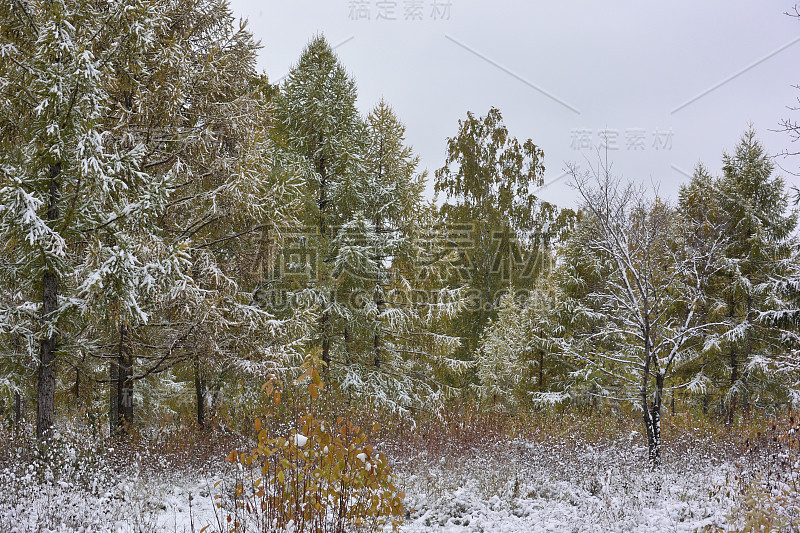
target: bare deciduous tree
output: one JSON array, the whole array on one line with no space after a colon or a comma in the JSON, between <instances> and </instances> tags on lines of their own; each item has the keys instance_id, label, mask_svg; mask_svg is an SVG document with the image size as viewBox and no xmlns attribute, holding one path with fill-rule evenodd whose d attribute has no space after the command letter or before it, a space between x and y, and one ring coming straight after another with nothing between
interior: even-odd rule
<instances>
[{"instance_id":1,"label":"bare deciduous tree","mask_svg":"<svg viewBox=\"0 0 800 533\"><path fill-rule=\"evenodd\" d=\"M725 234L717 228L711 239L691 239L691 225L682 223L675 209L657 197L648 196L645 190L612 177L609 166L601 162L589 172L582 172L576 167L570 167L574 185L583 200L584 224L579 233L586 255L602 269L601 283L582 298L581 307L591 326L578 330L569 342L569 351L586 365L585 375L596 381L596 394L631 401L640 405L647 437L650 465L660 464L661 448L661 410L666 383L676 378L677 370L697 357L702 349L696 342L711 325L702 321L698 309L705 295L704 284L718 268L718 258ZM702 376L696 375L681 383L671 383L671 387L703 387Z\"/></svg>"}]
</instances>

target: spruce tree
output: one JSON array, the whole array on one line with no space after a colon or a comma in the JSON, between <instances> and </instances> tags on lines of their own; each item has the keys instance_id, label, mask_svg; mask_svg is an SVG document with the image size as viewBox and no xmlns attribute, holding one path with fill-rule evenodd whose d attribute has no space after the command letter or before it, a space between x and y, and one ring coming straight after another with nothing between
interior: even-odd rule
<instances>
[{"instance_id":1,"label":"spruce tree","mask_svg":"<svg viewBox=\"0 0 800 533\"><path fill-rule=\"evenodd\" d=\"M157 396L149 392L165 389L152 376L194 395L198 425L207 425L206 406L227 385L238 381L263 383L271 370L284 364L287 350L279 348L290 325L253 304L253 295L275 255L281 236L276 230L295 220L300 185L294 176L279 169L270 137L270 107L275 88L254 70L258 46L245 24L236 22L225 0L204 0L190 3L176 1L164 4L163 21L181 21L161 26L146 69L132 77L134 108L126 114L137 137L142 138L148 149L147 165L151 170L175 175L174 193L158 221L160 235L183 255L183 276L152 303L155 320L132 331L130 348L137 354L134 378L146 384L138 392L149 408L160 408Z\"/></svg>"},{"instance_id":2,"label":"spruce tree","mask_svg":"<svg viewBox=\"0 0 800 533\"><path fill-rule=\"evenodd\" d=\"M719 180L711 175L703 165L698 165L689 183L681 185L677 209L681 225L686 231L687 238L699 249L715 250L716 256L712 260L720 265L724 263L725 251L730 238L727 232L727 219L720 201ZM721 348L715 333L719 325L704 332L701 336L694 340L692 348L698 355L692 364L686 365L681 376L682 380L692 380L694 385L689 392L700 393L702 410L707 415L711 407L713 395L726 388L724 366ZM707 279L703 291L703 297L698 303L697 311L699 319L707 323L722 324L725 320L725 303L723 295L728 282L722 269ZM719 242L723 246L714 246Z\"/></svg>"}]
</instances>

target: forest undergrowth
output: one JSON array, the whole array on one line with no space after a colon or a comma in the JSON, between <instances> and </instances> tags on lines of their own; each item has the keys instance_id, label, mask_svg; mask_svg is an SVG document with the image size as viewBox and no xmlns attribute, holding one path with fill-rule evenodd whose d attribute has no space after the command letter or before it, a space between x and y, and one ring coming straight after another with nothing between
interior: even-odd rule
<instances>
[{"instance_id":1,"label":"forest undergrowth","mask_svg":"<svg viewBox=\"0 0 800 533\"><path fill-rule=\"evenodd\" d=\"M481 411L468 402L454 404L445 413L418 413L413 417L360 410L322 409L315 419L331 429L347 415L350 429L362 436L351 457L368 448L371 457L385 456L388 480L402 497L402 509L389 514L402 531L492 531L492 524L511 524L505 530L522 532L533 523L567 528L582 524L587 531L679 530L684 531L794 531L800 506L797 421L789 411L775 418L743 418L730 427L714 417L691 413L668 414L664 421L665 450L663 464L654 470L647 465L641 425L634 413L621 409L531 411L517 416ZM270 531L257 510L245 508L258 487L242 483L249 465L230 461L231 452L259 449L259 435L283 439L298 454L283 453L283 471L296 482L315 443L298 442L296 436L311 431L292 422L290 408L245 432L230 427L247 427L244 422L214 420L204 429L177 421L143 425L124 436L109 438L100 425L76 418L60 427L50 447L38 447L31 424L3 424L0 430L0 530L14 532L124 531L128 532ZM303 528L295 516L286 531L367 531L393 527L391 521L335 524L330 516L321 526ZM277 475L262 482L277 484Z\"/></svg>"}]
</instances>

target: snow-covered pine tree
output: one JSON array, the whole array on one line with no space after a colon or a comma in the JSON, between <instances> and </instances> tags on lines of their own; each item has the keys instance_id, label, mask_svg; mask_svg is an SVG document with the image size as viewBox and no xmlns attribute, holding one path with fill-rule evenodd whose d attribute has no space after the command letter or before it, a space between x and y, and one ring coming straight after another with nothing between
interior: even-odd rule
<instances>
[{"instance_id":1,"label":"snow-covered pine tree","mask_svg":"<svg viewBox=\"0 0 800 533\"><path fill-rule=\"evenodd\" d=\"M0 74L4 151L2 155L0 227L9 260L3 262L3 353L19 353L18 346L38 346L40 435L45 438L53 424L54 356L75 370L74 391L78 396L81 375L93 390L95 381L110 383L111 425L133 420L133 383L187 359L235 354L271 358L272 335L284 326L252 304L253 281L268 241L276 237L267 230L291 215L296 186L291 175L272 172L265 98L272 89L254 73L255 43L245 28L236 26L224 0L182 1L132 0L105 5L87 1L4 4L1 9L5 60ZM95 361L110 361L110 381Z\"/></svg>"},{"instance_id":2,"label":"snow-covered pine tree","mask_svg":"<svg viewBox=\"0 0 800 533\"><path fill-rule=\"evenodd\" d=\"M436 333L444 320L453 316L460 308L460 290L434 286L448 266L441 239L436 238L424 216L434 208L424 200L425 173L417 173L418 159L405 143L405 127L388 105L382 100L367 117L368 147L363 159L364 171L352 197L357 210L351 220L344 224L334 239L334 274L339 281L339 291L342 296L351 295L348 312L351 317L345 340L345 360L338 378L343 387L386 406L401 410L440 397L442 388L436 377L442 375L445 368L452 372L464 371L465 365L449 358L460 339Z\"/></svg>"},{"instance_id":3,"label":"snow-covered pine tree","mask_svg":"<svg viewBox=\"0 0 800 533\"><path fill-rule=\"evenodd\" d=\"M481 340L480 350L476 362L479 380L478 395L497 409L504 407L513 411L529 406L532 402L538 404L551 404L568 399L571 382L570 373L574 368L572 361L565 356L562 349L563 340L571 330L570 323L576 317L568 307L572 302L563 292L559 277L562 273L556 269L544 273L538 277L533 287L515 294L511 289L502 297L497 318L491 322Z\"/></svg>"},{"instance_id":4,"label":"snow-covered pine tree","mask_svg":"<svg viewBox=\"0 0 800 533\"><path fill-rule=\"evenodd\" d=\"M147 259L140 259L136 241L121 234L115 243L103 242L103 236L113 235L122 225L142 229L156 217L166 200L168 179L149 176L143 163L146 151L141 143L117 130L112 115L112 87L126 83L119 76L112 59L119 51L121 41L129 43L142 57L151 43L156 8L153 2L133 0L111 4L82 1L57 0L39 3L11 2L0 7L0 27L4 29L0 46L0 105L5 149L0 154L0 234L10 261L2 265L3 287L16 286L15 296L4 314L15 317L13 335L22 334L21 345L37 349L37 436L44 441L52 435L55 414L56 364L85 341L78 334L87 304L85 291L113 269L125 281L106 288L115 295L120 315L144 320L140 304L142 284L146 284ZM105 247L107 255L98 261L92 260L98 247Z\"/></svg>"},{"instance_id":5,"label":"snow-covered pine tree","mask_svg":"<svg viewBox=\"0 0 800 533\"><path fill-rule=\"evenodd\" d=\"M774 280L786 275L794 243L792 236L797 221L795 213L789 213L789 198L782 178L773 176L774 164L756 137L755 131L751 128L745 132L733 153L723 155L723 173L717 183L718 202L726 220L726 232L730 239L725 251L726 266L722 274L724 280L719 297L726 304L723 312L726 324L714 339L726 363L729 380L724 390L726 394L727 420L732 423L734 414L739 407L747 409L758 390L769 386L768 380L762 380L768 370L770 359L783 351L780 332L758 318L760 314L781 307L780 297L774 292Z\"/></svg>"},{"instance_id":6,"label":"snow-covered pine tree","mask_svg":"<svg viewBox=\"0 0 800 533\"><path fill-rule=\"evenodd\" d=\"M434 294L415 299L415 291L437 276L433 273L423 281L418 276L447 264L435 260L443 256L438 239L424 239L430 208L423 200L425 174L417 174L418 160L404 143L404 127L387 104L381 102L364 122L357 111L355 85L323 37L316 37L306 47L296 67L291 71L276 102L276 142L283 150L282 161L300 171L306 180L307 199L302 220L305 231L298 235L297 249L314 265L307 265L310 278L287 288L299 310L309 311L308 303L316 317L314 340L320 351L327 379L350 392L402 409L424 397L436 398L435 368L449 362L447 356L458 341L448 336L434 335L431 327L459 305L458 291L439 286ZM278 275L273 287L286 281Z\"/></svg>"},{"instance_id":7,"label":"snow-covered pine tree","mask_svg":"<svg viewBox=\"0 0 800 533\"><path fill-rule=\"evenodd\" d=\"M763 404L771 404L796 395L796 381L785 352L792 343L792 254L797 242L792 236L796 223L796 213L789 211L789 197L781 178L773 176L774 165L751 128L743 136L733 154L723 154L723 176L714 179L703 166L699 166L691 182L681 190L680 209L685 226L693 229L694 238L699 242L709 241L714 233L721 230L727 238L720 259L724 266L708 282L699 312L718 325L707 333L698 349L702 351L699 370L702 376L703 408L708 410L710 392L721 394L720 410L730 424L738 407L748 408L757 397L768 398Z\"/></svg>"},{"instance_id":8,"label":"snow-covered pine tree","mask_svg":"<svg viewBox=\"0 0 800 533\"><path fill-rule=\"evenodd\" d=\"M768 327L775 328L780 336L780 349L776 350L768 359L762 358L758 363L760 368L769 378L769 383L777 386L780 393L785 394L791 405L795 408L800 402L800 248L795 240L792 255L784 264L785 272L772 279L772 289L776 296L771 309L759 313L758 320Z\"/></svg>"},{"instance_id":9,"label":"snow-covered pine tree","mask_svg":"<svg viewBox=\"0 0 800 533\"><path fill-rule=\"evenodd\" d=\"M314 342L319 346L325 374L329 373L336 359L346 360L346 355L351 316L347 302L348 294L342 302L338 279L333 275L334 261L338 253L334 241L337 234L353 217L358 210L359 181L363 178L363 158L366 140L363 121L356 107L356 86L323 36L316 36L307 45L298 62L291 70L275 102L275 141L284 152L282 159L299 168L305 182L305 198L297 240L305 243L313 259L307 271L309 277L295 296L300 301L310 305L317 317L314 329Z\"/></svg>"},{"instance_id":10,"label":"snow-covered pine tree","mask_svg":"<svg viewBox=\"0 0 800 533\"><path fill-rule=\"evenodd\" d=\"M300 184L294 175L277 169L269 136L270 119L269 108L274 88L254 70L257 44L244 24L236 23L226 0L161 2L165 24L156 35L156 45L148 58L147 68L133 78L134 96L129 125L148 147L146 165L154 172L169 172L175 175L174 193L159 221L160 233L166 241L183 252L187 263L184 277L161 294L156 310L157 318L151 325L137 329L133 347L139 355L135 377L139 379L164 373L181 390L194 393L198 424L205 425L210 388L216 397L223 386L243 377L255 389L266 380L269 372L286 364L286 324L254 304L253 296L281 238L276 229L294 222ZM143 398L150 407L159 407L158 391L165 388L154 382L155 388L143 388ZM303 333L293 330L292 335L302 338Z\"/></svg>"},{"instance_id":11,"label":"snow-covered pine tree","mask_svg":"<svg viewBox=\"0 0 800 533\"><path fill-rule=\"evenodd\" d=\"M723 246L715 248L717 256L714 260L719 262L723 260L727 238L725 230L727 225L726 216L720 204L718 179L714 178L703 165L698 165L689 183L681 185L677 210L688 239L699 249L713 246L720 238L724 239ZM704 332L687 346L697 354L680 372L679 381L691 380L693 384L688 392L692 394L699 393L703 412L707 414L712 406L712 398L721 391L726 389L725 363L713 328ZM709 323L722 323L725 319L725 303L722 295L727 284L723 271L719 271L714 275L709 277L703 289L703 298L699 300L697 312L700 320Z\"/></svg>"},{"instance_id":12,"label":"snow-covered pine tree","mask_svg":"<svg viewBox=\"0 0 800 533\"><path fill-rule=\"evenodd\" d=\"M480 348L476 356L477 376L479 380L478 396L493 409L499 409L506 406L513 409L517 407L520 394L526 380L525 363L527 352L530 328L525 316L524 303L520 302L520 296L510 290L501 297L496 319L491 320L481 339Z\"/></svg>"}]
</instances>

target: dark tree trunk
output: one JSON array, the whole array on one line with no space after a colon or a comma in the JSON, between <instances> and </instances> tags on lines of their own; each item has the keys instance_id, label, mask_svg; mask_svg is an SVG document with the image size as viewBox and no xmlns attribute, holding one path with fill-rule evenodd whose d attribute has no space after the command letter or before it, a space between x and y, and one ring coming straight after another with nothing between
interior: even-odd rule
<instances>
[{"instance_id":1,"label":"dark tree trunk","mask_svg":"<svg viewBox=\"0 0 800 533\"><path fill-rule=\"evenodd\" d=\"M42 313L45 327L54 329L44 335L40 342L40 357L38 366L37 389L37 417L36 432L38 441L46 441L52 437L53 431L55 404L55 385L56 377L55 358L58 347L58 335L55 330L57 326L57 319L54 315L58 308L58 291L59 279L57 273L49 269L43 274ZM49 186L47 220L52 224L60 215L58 203L60 195L60 186L58 180L61 170L60 164L54 164L49 167Z\"/></svg>"},{"instance_id":2,"label":"dark tree trunk","mask_svg":"<svg viewBox=\"0 0 800 533\"><path fill-rule=\"evenodd\" d=\"M316 170L320 177L319 188L318 208L319 212L318 227L320 237L323 243L327 242L327 224L326 215L328 203L327 192L327 169L325 157L319 157L316 161ZM327 376L331 362L330 353L330 333L331 323L330 315L326 310L320 318L320 323L322 356L322 360L324 364L323 373ZM320 134L319 143L322 147L324 140ZM318 253L327 254L327 250L318 250ZM318 276L322 275L322 272L317 272ZM322 256L322 263L326 258Z\"/></svg>"},{"instance_id":3,"label":"dark tree trunk","mask_svg":"<svg viewBox=\"0 0 800 533\"><path fill-rule=\"evenodd\" d=\"M382 333L380 321L384 310L384 302L382 294L382 271L383 257L380 251L375 258L375 264L377 265L376 276L376 287L374 293L374 301L377 311L377 322L375 330L373 342L374 356L374 365L376 369L380 367L381 363L381 347L382 343L381 334ZM383 178L383 140L381 140L379 155L378 177L379 183ZM377 213L373 221L376 235L380 236L383 231L381 214Z\"/></svg>"},{"instance_id":4,"label":"dark tree trunk","mask_svg":"<svg viewBox=\"0 0 800 533\"><path fill-rule=\"evenodd\" d=\"M116 433L118 429L119 412L118 409L118 364L116 360L110 358L109 363L109 424L110 434L112 435Z\"/></svg>"},{"instance_id":5,"label":"dark tree trunk","mask_svg":"<svg viewBox=\"0 0 800 533\"><path fill-rule=\"evenodd\" d=\"M381 362L380 350L381 346L380 337L380 333L376 331L374 338L374 365L376 369L380 368Z\"/></svg>"},{"instance_id":6,"label":"dark tree trunk","mask_svg":"<svg viewBox=\"0 0 800 533\"><path fill-rule=\"evenodd\" d=\"M539 392L544 392L544 379L543 375L544 355L544 351L540 349L539 354L538 377L538 388Z\"/></svg>"},{"instance_id":7,"label":"dark tree trunk","mask_svg":"<svg viewBox=\"0 0 800 533\"><path fill-rule=\"evenodd\" d=\"M75 368L75 375L74 390L73 388L75 399L75 405L77 409L79 403L80 395L80 369L77 365Z\"/></svg>"},{"instance_id":8,"label":"dark tree trunk","mask_svg":"<svg viewBox=\"0 0 800 533\"><path fill-rule=\"evenodd\" d=\"M350 332L348 327L346 325L343 331L344 346L346 355L346 359L348 366L351 362L351 357L350 359L351 349L350 351L351 345Z\"/></svg>"},{"instance_id":9,"label":"dark tree trunk","mask_svg":"<svg viewBox=\"0 0 800 533\"><path fill-rule=\"evenodd\" d=\"M374 364L375 368L379 368L381 364L381 350L382 344L381 333L382 333L380 321L382 315L384 311L384 301L382 296L381 285L382 281L379 273L376 283L376 289L374 293L374 301L377 311L377 322L375 330L373 342L374 356ZM383 258L379 256L375 259L379 269ZM380 228L380 220L378 220L375 228Z\"/></svg>"},{"instance_id":10,"label":"dark tree trunk","mask_svg":"<svg viewBox=\"0 0 800 533\"><path fill-rule=\"evenodd\" d=\"M200 428L205 430L206 424L206 381L199 363L196 358L193 364L194 370L194 381L197 405L196 406L197 421Z\"/></svg>"},{"instance_id":11,"label":"dark tree trunk","mask_svg":"<svg viewBox=\"0 0 800 533\"><path fill-rule=\"evenodd\" d=\"M730 386L733 389L736 385L739 379L739 370L738 359L735 348L731 347L730 353L729 358L730 356L731 373ZM738 401L738 393L731 392L726 415L725 423L729 425L733 423Z\"/></svg>"},{"instance_id":12,"label":"dark tree trunk","mask_svg":"<svg viewBox=\"0 0 800 533\"><path fill-rule=\"evenodd\" d=\"M37 438L42 441L51 439L54 420L55 384L56 375L55 364L55 355L58 345L57 335L54 333L42 339L40 343L40 359L38 369L37 396ZM48 272L43 275L43 315L47 317L57 310L57 298L58 278L54 273Z\"/></svg>"},{"instance_id":13,"label":"dark tree trunk","mask_svg":"<svg viewBox=\"0 0 800 533\"><path fill-rule=\"evenodd\" d=\"M21 396L18 391L14 391L14 423L18 428L21 424L22 418L22 400Z\"/></svg>"},{"instance_id":14,"label":"dark tree trunk","mask_svg":"<svg viewBox=\"0 0 800 533\"><path fill-rule=\"evenodd\" d=\"M328 315L326 313L323 317L322 326L323 330L322 347L322 360L324 364L323 372L327 376L329 372L330 366L330 339L327 330L329 319Z\"/></svg>"},{"instance_id":15,"label":"dark tree trunk","mask_svg":"<svg viewBox=\"0 0 800 533\"><path fill-rule=\"evenodd\" d=\"M131 357L126 345L128 332L126 326L120 326L119 341L117 359L117 415L118 427L127 428L133 423L134 417L133 378L133 368Z\"/></svg>"},{"instance_id":16,"label":"dark tree trunk","mask_svg":"<svg viewBox=\"0 0 800 533\"><path fill-rule=\"evenodd\" d=\"M733 344L730 349L729 359L731 368L730 388L733 389L739 379L739 370L738 359L735 346ZM725 423L729 425L733 423L738 400L738 396L736 392L731 392L726 412ZM735 315L735 301L731 300L730 304L729 318L733 319Z\"/></svg>"}]
</instances>

